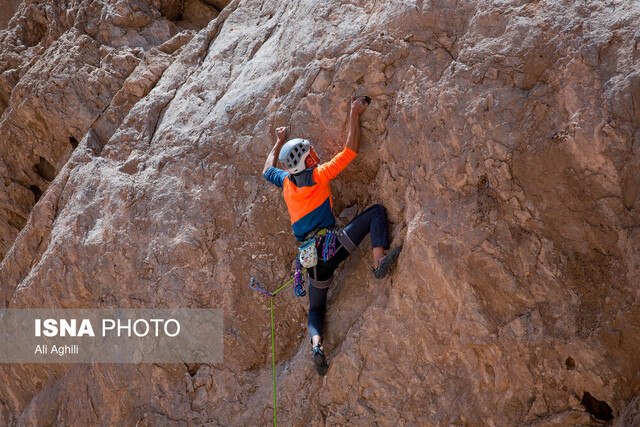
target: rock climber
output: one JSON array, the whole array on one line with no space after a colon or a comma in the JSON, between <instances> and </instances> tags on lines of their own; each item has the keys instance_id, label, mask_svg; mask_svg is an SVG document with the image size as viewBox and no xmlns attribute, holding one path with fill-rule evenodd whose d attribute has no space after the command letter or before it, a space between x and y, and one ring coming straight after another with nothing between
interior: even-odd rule
<instances>
[{"instance_id":1,"label":"rock climber","mask_svg":"<svg viewBox=\"0 0 640 427\"><path fill-rule=\"evenodd\" d=\"M328 367L322 342L324 318L328 290L333 280L334 271L356 248L369 233L373 252L373 275L379 279L384 278L397 260L401 249L396 247L385 256L384 251L389 249L388 226L385 208L380 205L373 205L357 216L343 229L338 229L332 210L332 201L329 183L357 156L360 144L360 127L359 118L371 101L368 97L351 98L349 122L349 131L345 148L330 161L321 164L318 156L308 140L297 138L285 142L287 127L276 128L276 142L265 162L263 173L266 180L281 188L288 208L295 237L300 243L315 238L318 246L318 253L322 252L323 246L328 244L332 232L335 237L333 241L332 256L325 261L324 257L318 256L317 265L308 269L309 277L309 304L308 324L314 364L319 375L325 375ZM278 159L285 169L275 168Z\"/></svg>"}]
</instances>

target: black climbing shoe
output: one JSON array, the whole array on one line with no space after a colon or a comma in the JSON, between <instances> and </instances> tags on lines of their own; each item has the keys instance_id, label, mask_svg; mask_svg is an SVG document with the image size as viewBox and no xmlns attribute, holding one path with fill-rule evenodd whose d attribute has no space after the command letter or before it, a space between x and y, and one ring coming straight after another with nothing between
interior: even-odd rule
<instances>
[{"instance_id":1,"label":"black climbing shoe","mask_svg":"<svg viewBox=\"0 0 640 427\"><path fill-rule=\"evenodd\" d=\"M323 376L327 373L328 367L325 355L322 349L318 346L314 346L312 349L313 355L313 359L316 370L319 375Z\"/></svg>"},{"instance_id":2,"label":"black climbing shoe","mask_svg":"<svg viewBox=\"0 0 640 427\"><path fill-rule=\"evenodd\" d=\"M402 248L395 248L386 255L380 259L379 265L377 269L372 268L374 275L377 279L381 279L385 277L391 268L396 263Z\"/></svg>"}]
</instances>

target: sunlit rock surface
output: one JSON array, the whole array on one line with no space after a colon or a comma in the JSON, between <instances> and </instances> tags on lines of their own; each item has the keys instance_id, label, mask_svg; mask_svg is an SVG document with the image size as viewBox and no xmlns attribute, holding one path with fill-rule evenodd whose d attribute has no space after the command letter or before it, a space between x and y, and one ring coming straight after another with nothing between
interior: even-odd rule
<instances>
[{"instance_id":1,"label":"sunlit rock surface","mask_svg":"<svg viewBox=\"0 0 640 427\"><path fill-rule=\"evenodd\" d=\"M366 94L374 100L362 117L363 143L359 156L333 184L334 209L342 225L373 202L386 205L394 245L405 248L391 277L373 280L368 238L345 264L330 293L325 342L331 368L323 379L313 371L306 329L307 301L286 290L275 301L278 419L285 425L600 425L581 403L585 392L611 406L617 425L631 425L637 417L639 380L640 118L640 4L629 1L396 1L376 2L235 0L230 2L111 1L24 2L0 39L0 174L4 179L0 200L1 299L6 307L201 307L225 309L225 362L214 365L0 365L0 423L268 425L273 418L269 302L247 286L252 275L272 291L290 278L296 247L281 194L260 175L277 126L290 125L291 135L308 137L326 161L344 146L350 95Z\"/></svg>"}]
</instances>

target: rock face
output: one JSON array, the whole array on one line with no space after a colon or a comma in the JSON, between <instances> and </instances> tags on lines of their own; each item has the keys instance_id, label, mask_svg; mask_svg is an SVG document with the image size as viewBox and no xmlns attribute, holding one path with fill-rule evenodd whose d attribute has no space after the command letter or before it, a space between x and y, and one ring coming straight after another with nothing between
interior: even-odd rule
<instances>
[{"instance_id":1,"label":"rock face","mask_svg":"<svg viewBox=\"0 0 640 427\"><path fill-rule=\"evenodd\" d=\"M113 2L106 4L95 1L40 2L34 0L23 3L12 27L0 34L2 49L0 56L0 111L3 115L0 127L4 142L1 147L0 176L4 177L0 201L0 258L4 256L20 230L24 227L29 213L90 127L96 130L100 147L111 136L131 107L152 88L177 54L177 50L191 39L193 33L179 27L197 28L196 24L188 21L178 12L183 10L181 1ZM209 6L202 6L210 11L209 15L202 12L196 22L202 27L202 19L217 17L217 11Z\"/></svg>"},{"instance_id":2,"label":"rock face","mask_svg":"<svg viewBox=\"0 0 640 427\"><path fill-rule=\"evenodd\" d=\"M275 300L278 416L283 425L599 425L581 402L585 393L610 406L619 426L637 419L637 400L639 367L640 131L640 4L633 2L461 2L452 0L367 2L235 0L231 3L148 1L128 2L25 2L0 38L1 173L4 179L0 200L1 297L5 307L205 307L225 309L225 362L217 365L0 365L0 423L128 424L207 423L227 425L265 425L272 419L269 305L264 296L248 288L251 275L273 290L290 278L296 247L281 194L260 175L276 126L289 125L293 136L309 137L326 160L340 150L346 137L347 109L351 94L367 94L374 100L362 118L363 145L359 156L333 184L334 208L343 224L357 211L377 202L387 206L394 246L404 246L398 266L389 279L377 281L370 276L368 241L348 260L330 292L325 342L331 366L325 378L313 371L306 335L307 301L284 291Z\"/></svg>"},{"instance_id":3,"label":"rock face","mask_svg":"<svg viewBox=\"0 0 640 427\"><path fill-rule=\"evenodd\" d=\"M13 16L17 9L20 3L20 0L4 0L0 5L0 30L4 30L7 27L10 20Z\"/></svg>"}]
</instances>

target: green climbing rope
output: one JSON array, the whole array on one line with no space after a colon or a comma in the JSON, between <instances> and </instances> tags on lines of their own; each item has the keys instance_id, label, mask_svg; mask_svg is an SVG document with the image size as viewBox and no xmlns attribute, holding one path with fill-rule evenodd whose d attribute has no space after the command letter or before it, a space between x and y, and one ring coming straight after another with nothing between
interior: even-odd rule
<instances>
[{"instance_id":1,"label":"green climbing rope","mask_svg":"<svg viewBox=\"0 0 640 427\"><path fill-rule=\"evenodd\" d=\"M270 298L271 312L271 333L272 355L273 381L273 385L274 413L274 427L277 427L277 417L276 394L276 384L275 361L275 330L273 312L273 298Z\"/></svg>"},{"instance_id":2,"label":"green climbing rope","mask_svg":"<svg viewBox=\"0 0 640 427\"><path fill-rule=\"evenodd\" d=\"M274 413L274 427L277 427L277 418L276 395L276 382L275 359L275 330L274 317L273 300L276 294L294 281L295 277L291 279L272 293L261 288L258 282L252 277L251 280L250 288L261 291L261 292L270 297L271 325L271 333L272 355L273 383L273 391ZM302 273L302 274L306 273L306 268Z\"/></svg>"}]
</instances>

